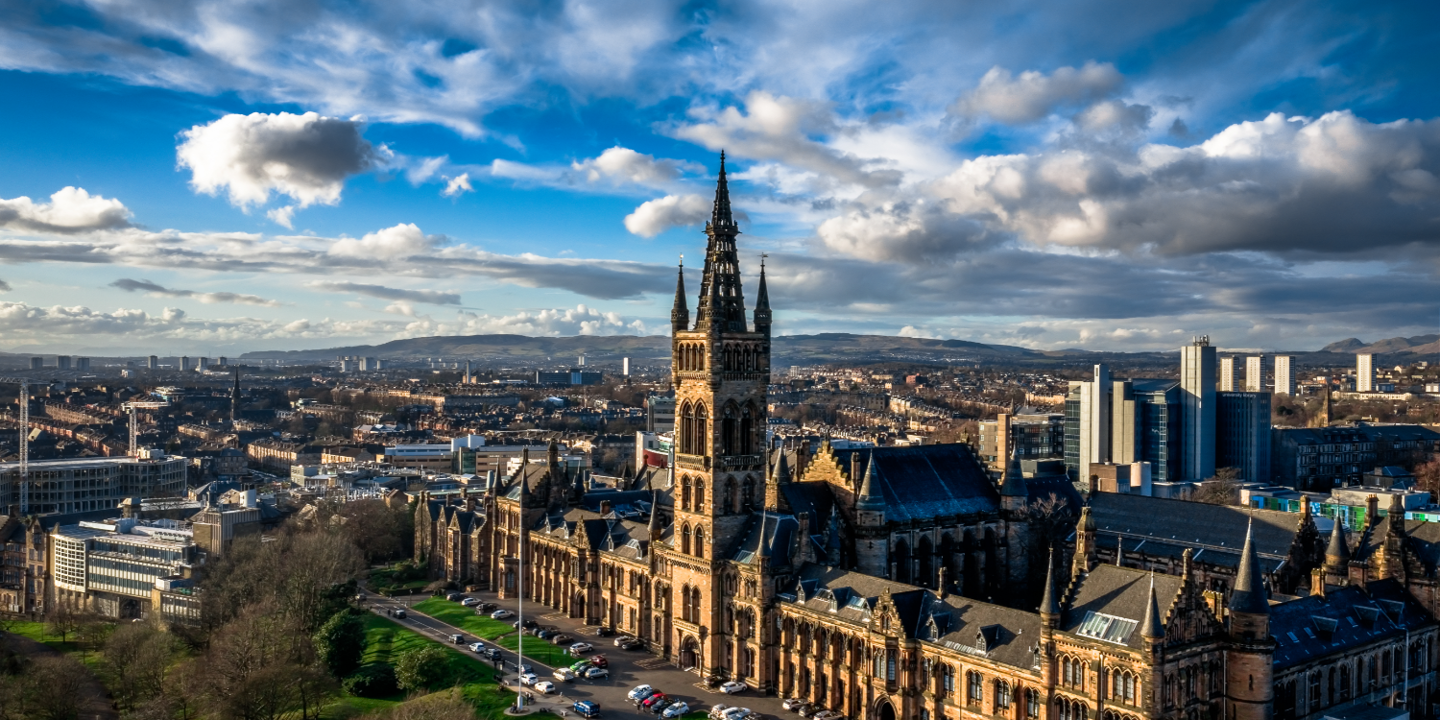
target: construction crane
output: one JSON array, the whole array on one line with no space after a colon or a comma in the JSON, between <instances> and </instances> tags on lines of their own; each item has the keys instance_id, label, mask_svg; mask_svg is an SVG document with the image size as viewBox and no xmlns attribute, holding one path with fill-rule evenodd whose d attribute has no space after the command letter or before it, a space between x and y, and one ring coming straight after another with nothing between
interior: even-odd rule
<instances>
[{"instance_id":1,"label":"construction crane","mask_svg":"<svg viewBox=\"0 0 1440 720\"><path fill-rule=\"evenodd\" d=\"M165 401L129 401L121 406L129 412L129 456L133 458L138 457L138 432L137 409L155 409L168 407L169 403Z\"/></svg>"},{"instance_id":2,"label":"construction crane","mask_svg":"<svg viewBox=\"0 0 1440 720\"><path fill-rule=\"evenodd\" d=\"M28 378L8 377L0 377L0 382L7 383L15 383L20 386L17 402L19 409L18 429L19 449L19 470L20 496L19 500L20 512L22 516L28 514L29 489L28 474L29 403L29 385L32 381Z\"/></svg>"}]
</instances>

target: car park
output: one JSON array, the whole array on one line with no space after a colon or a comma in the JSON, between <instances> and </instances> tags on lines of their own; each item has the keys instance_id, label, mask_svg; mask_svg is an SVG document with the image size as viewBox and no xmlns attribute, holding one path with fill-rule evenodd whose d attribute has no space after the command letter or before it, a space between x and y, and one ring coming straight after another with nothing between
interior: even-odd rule
<instances>
[{"instance_id":1,"label":"car park","mask_svg":"<svg viewBox=\"0 0 1440 720\"><path fill-rule=\"evenodd\" d=\"M689 704L683 701L679 701L668 706L661 714L663 718L676 718L690 712Z\"/></svg>"},{"instance_id":2,"label":"car park","mask_svg":"<svg viewBox=\"0 0 1440 720\"><path fill-rule=\"evenodd\" d=\"M614 646L619 647L623 645L628 642L636 640L636 638L632 636L626 635L622 635L615 638L613 642Z\"/></svg>"},{"instance_id":3,"label":"car park","mask_svg":"<svg viewBox=\"0 0 1440 720\"><path fill-rule=\"evenodd\" d=\"M532 686L540 679L532 672L524 672L518 677L522 686Z\"/></svg>"},{"instance_id":4,"label":"car park","mask_svg":"<svg viewBox=\"0 0 1440 720\"><path fill-rule=\"evenodd\" d=\"M600 713L600 707L596 702L585 700L583 701L578 701L571 707L575 712L583 717L590 718L598 717Z\"/></svg>"},{"instance_id":5,"label":"car park","mask_svg":"<svg viewBox=\"0 0 1440 720\"><path fill-rule=\"evenodd\" d=\"M748 689L748 685L740 681L729 681L721 685L719 689L726 694L735 694L743 692Z\"/></svg>"},{"instance_id":6,"label":"car park","mask_svg":"<svg viewBox=\"0 0 1440 720\"><path fill-rule=\"evenodd\" d=\"M471 607L479 605L481 601L476 598L468 597L460 601L462 606Z\"/></svg>"},{"instance_id":7,"label":"car park","mask_svg":"<svg viewBox=\"0 0 1440 720\"><path fill-rule=\"evenodd\" d=\"M575 642L569 648L569 652L573 655L578 655L592 651L594 648L590 643L582 642Z\"/></svg>"},{"instance_id":8,"label":"car park","mask_svg":"<svg viewBox=\"0 0 1440 720\"><path fill-rule=\"evenodd\" d=\"M643 684L632 689L627 695L628 699L633 701L646 696L654 691L651 685Z\"/></svg>"},{"instance_id":9,"label":"car park","mask_svg":"<svg viewBox=\"0 0 1440 720\"><path fill-rule=\"evenodd\" d=\"M556 688L555 683L548 681L540 681L533 686L538 691L544 694L551 694L555 692Z\"/></svg>"},{"instance_id":10,"label":"car park","mask_svg":"<svg viewBox=\"0 0 1440 720\"><path fill-rule=\"evenodd\" d=\"M588 680L609 679L609 670L605 668L592 667L586 670L584 675Z\"/></svg>"},{"instance_id":11,"label":"car park","mask_svg":"<svg viewBox=\"0 0 1440 720\"><path fill-rule=\"evenodd\" d=\"M499 609L491 613L490 618L497 620L503 620L513 616L511 611L504 609Z\"/></svg>"},{"instance_id":12,"label":"car park","mask_svg":"<svg viewBox=\"0 0 1440 720\"><path fill-rule=\"evenodd\" d=\"M553 672L553 676L557 681L568 682L574 681L577 676L577 672L569 668L559 668Z\"/></svg>"}]
</instances>

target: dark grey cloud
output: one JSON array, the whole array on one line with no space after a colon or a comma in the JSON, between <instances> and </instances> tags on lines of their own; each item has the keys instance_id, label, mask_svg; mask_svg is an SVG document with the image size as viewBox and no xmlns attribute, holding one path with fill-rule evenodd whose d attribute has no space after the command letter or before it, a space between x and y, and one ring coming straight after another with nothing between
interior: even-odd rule
<instances>
[{"instance_id":1,"label":"dark grey cloud","mask_svg":"<svg viewBox=\"0 0 1440 720\"><path fill-rule=\"evenodd\" d=\"M308 284L309 287L328 292L351 293L384 300L416 302L439 305L460 305L461 297L459 293L428 290L408 290L371 284L347 282L317 282Z\"/></svg>"},{"instance_id":2,"label":"dark grey cloud","mask_svg":"<svg viewBox=\"0 0 1440 720\"><path fill-rule=\"evenodd\" d=\"M252 305L270 307L279 307L283 303L254 295L228 292L199 292L190 290L167 288L151 281L122 278L112 282L110 286L128 292L142 292L148 295L159 297L191 298L206 304L215 304L219 303Z\"/></svg>"}]
</instances>

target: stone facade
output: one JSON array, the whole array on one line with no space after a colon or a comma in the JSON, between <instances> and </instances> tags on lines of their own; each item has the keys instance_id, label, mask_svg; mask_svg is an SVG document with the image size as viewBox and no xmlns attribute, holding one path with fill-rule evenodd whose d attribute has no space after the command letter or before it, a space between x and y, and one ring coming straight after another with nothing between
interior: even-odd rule
<instances>
[{"instance_id":1,"label":"stone facade","mask_svg":"<svg viewBox=\"0 0 1440 720\"><path fill-rule=\"evenodd\" d=\"M723 159L695 322L691 321L681 273L672 318L678 454L673 468L637 479L619 490L588 491L553 458L487 484L482 493L450 506L423 498L416 508L416 553L434 576L526 599L578 619L641 638L652 652L702 676L740 679L763 692L805 698L859 720L1006 718L1010 720L1176 720L1317 718L1365 702L1405 703L1416 717L1430 717L1437 635L1432 609L1413 597L1404 578L1435 577L1423 558L1440 558L1415 536L1359 540L1362 573L1314 576L1320 538L1308 516L1290 529L1244 524L1242 536L1217 538L1153 542L1120 528L1177 519L1137 516L1155 509L1109 508L1083 514L1068 546L1053 547L1045 563L1034 509L1058 487L1030 488L1015 456L997 486L967 446L795 450L764 447L771 316L762 266L752 324L746 320ZM1044 578L1037 609L1032 599L1031 577ZM1207 521L1231 533L1232 520ZM1282 598L1310 586L1308 597Z\"/></svg>"}]
</instances>

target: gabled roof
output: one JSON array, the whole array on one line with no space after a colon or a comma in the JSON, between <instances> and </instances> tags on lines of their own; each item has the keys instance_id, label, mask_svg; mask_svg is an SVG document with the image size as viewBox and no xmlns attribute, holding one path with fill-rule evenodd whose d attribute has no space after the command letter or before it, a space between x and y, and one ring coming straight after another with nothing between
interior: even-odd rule
<instances>
[{"instance_id":1,"label":"gabled roof","mask_svg":"<svg viewBox=\"0 0 1440 720\"><path fill-rule=\"evenodd\" d=\"M1146 537L1183 546L1206 546L1223 549L1233 548L1238 562L1238 554L1244 544L1250 520L1253 516L1255 551L1262 556L1288 556L1300 519L1295 513L1261 510L1119 493L1093 493L1090 499L1091 513L1100 537L1110 534L1119 534L1129 537Z\"/></svg>"},{"instance_id":2,"label":"gabled roof","mask_svg":"<svg viewBox=\"0 0 1440 720\"><path fill-rule=\"evenodd\" d=\"M795 600L813 610L833 613L840 617L859 624L866 623L878 600L888 590L901 624L900 631L906 636L915 638L924 598L930 592L921 588L861 573L808 563L800 569L797 585L804 589L804 598Z\"/></svg>"},{"instance_id":3,"label":"gabled roof","mask_svg":"<svg viewBox=\"0 0 1440 720\"><path fill-rule=\"evenodd\" d=\"M1096 638L1133 648L1144 647L1140 631L1149 603L1151 577L1162 614L1171 606L1182 585L1181 577L1154 574L1143 570L1101 564L1083 576L1073 591L1073 598L1060 626L1061 631Z\"/></svg>"},{"instance_id":4,"label":"gabled roof","mask_svg":"<svg viewBox=\"0 0 1440 720\"><path fill-rule=\"evenodd\" d=\"M1369 582L1366 587L1350 586L1327 590L1324 596L1310 596L1271 606L1270 613L1270 631L1275 641L1274 662L1277 671L1303 664L1318 656L1341 655L1352 649L1436 624L1423 607L1415 601L1397 580L1386 580Z\"/></svg>"},{"instance_id":5,"label":"gabled roof","mask_svg":"<svg viewBox=\"0 0 1440 720\"><path fill-rule=\"evenodd\" d=\"M769 558L770 567L775 569L788 568L799 532L799 524L793 516L773 513L753 514L740 536L739 546L729 555L734 561L746 564L752 564L758 562L763 547L764 555Z\"/></svg>"},{"instance_id":6,"label":"gabled roof","mask_svg":"<svg viewBox=\"0 0 1440 720\"><path fill-rule=\"evenodd\" d=\"M1040 640L1041 620L1038 614L957 596L949 596L943 600L936 598L926 606L920 625L923 639L971 655L976 655L1013 667L1029 670L1038 667L1038 656L1032 649ZM925 633L932 617L941 633L937 638L926 637Z\"/></svg>"},{"instance_id":7,"label":"gabled roof","mask_svg":"<svg viewBox=\"0 0 1440 720\"><path fill-rule=\"evenodd\" d=\"M898 522L942 516L958 516L999 511L999 493L967 446L962 444L940 444L924 446L863 448L852 450L836 450L835 454L842 467L849 466L851 453L860 452L867 474L872 463L877 465L874 480L885 502L885 517L887 521Z\"/></svg>"}]
</instances>

